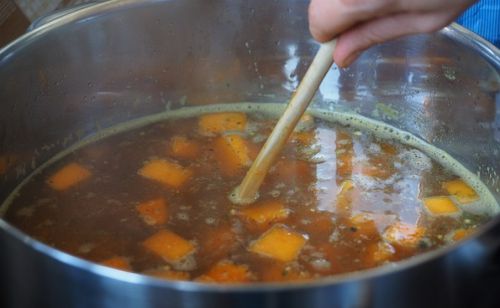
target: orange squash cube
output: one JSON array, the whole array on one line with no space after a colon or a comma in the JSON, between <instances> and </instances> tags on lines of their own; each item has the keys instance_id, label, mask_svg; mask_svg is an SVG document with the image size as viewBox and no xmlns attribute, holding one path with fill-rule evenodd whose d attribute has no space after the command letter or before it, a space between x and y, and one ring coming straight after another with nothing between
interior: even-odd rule
<instances>
[{"instance_id":1,"label":"orange squash cube","mask_svg":"<svg viewBox=\"0 0 500 308\"><path fill-rule=\"evenodd\" d=\"M195 252L195 247L193 243L166 229L162 229L144 241L143 244L146 248L157 255L161 257L168 262L174 262L182 260L190 255Z\"/></svg>"},{"instance_id":2,"label":"orange squash cube","mask_svg":"<svg viewBox=\"0 0 500 308\"><path fill-rule=\"evenodd\" d=\"M248 282L252 279L252 275L248 267L249 266L236 264L230 261L220 261L209 269L204 275L201 276L196 280L204 282L232 283L241 283Z\"/></svg>"},{"instance_id":3,"label":"orange squash cube","mask_svg":"<svg viewBox=\"0 0 500 308\"><path fill-rule=\"evenodd\" d=\"M273 227L263 234L255 241L250 244L248 250L255 253L281 261L286 262L292 261L297 258L298 254L305 244L307 240L303 235L289 229L283 225L274 225Z\"/></svg>"},{"instance_id":4,"label":"orange squash cube","mask_svg":"<svg viewBox=\"0 0 500 308\"><path fill-rule=\"evenodd\" d=\"M450 195L454 196L457 201L464 204L470 203L478 200L480 198L475 191L468 185L463 181L459 179L455 180L448 181L443 183L442 186Z\"/></svg>"},{"instance_id":5,"label":"orange squash cube","mask_svg":"<svg viewBox=\"0 0 500 308\"><path fill-rule=\"evenodd\" d=\"M228 176L232 176L236 174L244 168L251 164L251 160L249 157L249 150L245 140L241 136L237 135L228 135L219 137L215 141L215 155L219 165L223 173Z\"/></svg>"},{"instance_id":6,"label":"orange squash cube","mask_svg":"<svg viewBox=\"0 0 500 308\"><path fill-rule=\"evenodd\" d=\"M472 229L466 229L460 228L462 229L458 229L452 232L450 237L447 239L451 239L454 242L459 241L467 237L471 234L472 234L474 230Z\"/></svg>"},{"instance_id":7,"label":"orange squash cube","mask_svg":"<svg viewBox=\"0 0 500 308\"><path fill-rule=\"evenodd\" d=\"M142 218L147 224L152 225L158 225L166 223L168 216L167 206L166 202L164 198L156 199L144 202L136 206L136 208Z\"/></svg>"},{"instance_id":8,"label":"orange squash cube","mask_svg":"<svg viewBox=\"0 0 500 308\"><path fill-rule=\"evenodd\" d=\"M413 249L417 247L425 234L425 228L402 222L398 222L385 229L385 230L382 236L384 240L385 240L393 246L397 246L403 248L409 248Z\"/></svg>"},{"instance_id":9,"label":"orange squash cube","mask_svg":"<svg viewBox=\"0 0 500 308\"><path fill-rule=\"evenodd\" d=\"M189 180L192 175L192 171L179 165L178 164L159 159L153 159L146 163L138 172L138 174L144 177L161 183L167 186L174 188L180 188Z\"/></svg>"},{"instance_id":10,"label":"orange squash cube","mask_svg":"<svg viewBox=\"0 0 500 308\"><path fill-rule=\"evenodd\" d=\"M225 112L221 113L217 113L207 114L200 116L198 121L199 131L201 135L206 135L211 136L217 134L223 133L227 131L241 131L245 130L246 126L247 120L246 114L238 112Z\"/></svg>"},{"instance_id":11,"label":"orange squash cube","mask_svg":"<svg viewBox=\"0 0 500 308\"><path fill-rule=\"evenodd\" d=\"M107 266L126 271L130 271L132 270L129 262L126 258L118 256L113 257L100 262L101 265Z\"/></svg>"},{"instance_id":12,"label":"orange squash cube","mask_svg":"<svg viewBox=\"0 0 500 308\"><path fill-rule=\"evenodd\" d=\"M54 174L47 180L48 185L52 188L59 191L65 190L87 179L91 176L91 172L84 167L76 163L70 163L59 170Z\"/></svg>"},{"instance_id":13,"label":"orange squash cube","mask_svg":"<svg viewBox=\"0 0 500 308\"><path fill-rule=\"evenodd\" d=\"M183 159L196 159L200 154L200 145L194 141L190 140L183 136L174 136L170 141L170 154L176 158Z\"/></svg>"},{"instance_id":14,"label":"orange squash cube","mask_svg":"<svg viewBox=\"0 0 500 308\"><path fill-rule=\"evenodd\" d=\"M425 207L430 214L435 215L447 215L459 213L460 209L455 205L449 197L443 196L438 196L434 197L424 198L423 201Z\"/></svg>"},{"instance_id":15,"label":"orange squash cube","mask_svg":"<svg viewBox=\"0 0 500 308\"><path fill-rule=\"evenodd\" d=\"M289 209L286 208L282 202L272 200L262 202L252 205L240 210L239 215L255 223L260 224L266 224L271 222L276 221L282 220L287 218L289 214Z\"/></svg>"}]
</instances>

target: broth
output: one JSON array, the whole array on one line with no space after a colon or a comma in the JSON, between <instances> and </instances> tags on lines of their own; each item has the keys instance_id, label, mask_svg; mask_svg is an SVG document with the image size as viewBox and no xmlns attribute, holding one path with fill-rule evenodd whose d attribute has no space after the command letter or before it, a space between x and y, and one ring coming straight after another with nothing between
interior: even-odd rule
<instances>
[{"instance_id":1,"label":"broth","mask_svg":"<svg viewBox=\"0 0 500 308\"><path fill-rule=\"evenodd\" d=\"M114 134L72 150L38 172L13 195L5 215L6 220L34 238L53 247L79 257L108 266L167 279L223 283L305 280L366 269L401 260L461 240L497 211L497 206L479 184L454 162L447 164L444 155L439 162L433 154L411 146L410 137L398 139L396 133L383 124L377 129L360 129L360 125L341 125L326 114L317 112L304 116L261 187L259 201L247 206L233 205L228 198L229 193L237 186L276 122L276 112L243 104L229 112L208 113L201 108L186 108L186 112ZM351 114L344 119L356 121Z\"/></svg>"}]
</instances>

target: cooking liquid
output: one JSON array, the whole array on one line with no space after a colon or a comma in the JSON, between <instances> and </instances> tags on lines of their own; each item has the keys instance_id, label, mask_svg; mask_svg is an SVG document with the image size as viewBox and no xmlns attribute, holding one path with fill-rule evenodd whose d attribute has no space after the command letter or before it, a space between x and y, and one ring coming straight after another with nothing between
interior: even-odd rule
<instances>
[{"instance_id":1,"label":"cooking liquid","mask_svg":"<svg viewBox=\"0 0 500 308\"><path fill-rule=\"evenodd\" d=\"M13 193L4 206L6 220L32 237L55 248L85 259L131 271L172 279L185 279L214 282L283 281L302 280L361 270L401 260L451 243L461 239L498 212L498 205L480 181L446 154L408 134L384 124L349 114L339 114L313 110L293 135L262 185L257 205L243 206L232 204L227 196L239 183L273 127L282 107L274 104L235 104L206 107L192 107L166 113L110 129L90 142L80 144L67 151L39 170ZM172 163L189 171L185 183L175 187L147 177L141 171L149 163L159 161ZM246 124L222 131L201 131L201 117L208 112L245 112ZM166 257L146 244L148 239L165 231L179 236L187 246L185 255ZM64 167L75 163L88 171L90 176L70 187L59 190L50 185L50 178ZM141 215L138 206L153 200L164 200L165 222L156 223ZM243 140L244 150L233 153L240 164L227 165L229 160L219 146L224 138ZM440 214L432 211L424 203L432 197L447 197L456 209ZM461 203L460 195L446 189L446 184L459 182L475 189L474 197ZM303 239L296 242L285 237L263 250L265 236L278 229ZM196 146L195 155L184 156L172 151L172 142L179 138Z\"/></svg>"}]
</instances>

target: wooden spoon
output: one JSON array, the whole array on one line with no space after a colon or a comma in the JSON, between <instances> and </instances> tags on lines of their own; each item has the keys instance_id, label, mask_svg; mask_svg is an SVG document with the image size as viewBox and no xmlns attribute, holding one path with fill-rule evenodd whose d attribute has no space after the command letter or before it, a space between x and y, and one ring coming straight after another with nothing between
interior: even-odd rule
<instances>
[{"instance_id":1,"label":"wooden spoon","mask_svg":"<svg viewBox=\"0 0 500 308\"><path fill-rule=\"evenodd\" d=\"M249 204L254 202L258 197L258 191L269 169L282 149L298 122L310 103L324 77L333 63L333 53L337 40L333 40L322 44L308 69L295 94L291 99L285 111L278 122L239 186L230 194L230 199L233 203L240 204Z\"/></svg>"}]
</instances>

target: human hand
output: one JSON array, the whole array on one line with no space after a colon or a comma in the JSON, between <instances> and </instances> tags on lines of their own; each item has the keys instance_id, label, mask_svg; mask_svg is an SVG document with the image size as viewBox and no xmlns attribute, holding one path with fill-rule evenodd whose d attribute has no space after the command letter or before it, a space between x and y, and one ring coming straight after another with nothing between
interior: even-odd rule
<instances>
[{"instance_id":1,"label":"human hand","mask_svg":"<svg viewBox=\"0 0 500 308\"><path fill-rule=\"evenodd\" d=\"M338 66L345 67L351 64L359 55L362 51L376 44L410 34L434 32L446 26L477 0L341 0L311 0L309 8L309 25L311 33L316 40L324 42L337 36L337 44L333 57Z\"/></svg>"}]
</instances>

